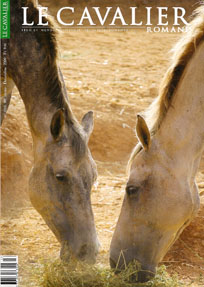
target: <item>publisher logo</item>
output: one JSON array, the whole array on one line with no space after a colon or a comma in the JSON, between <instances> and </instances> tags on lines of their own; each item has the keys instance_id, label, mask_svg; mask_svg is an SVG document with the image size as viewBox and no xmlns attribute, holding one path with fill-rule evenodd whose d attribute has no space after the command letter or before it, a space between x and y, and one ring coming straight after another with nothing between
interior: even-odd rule
<instances>
[{"instance_id":1,"label":"publisher logo","mask_svg":"<svg viewBox=\"0 0 204 287\"><path fill-rule=\"evenodd\" d=\"M0 11L1 16L0 27L0 38L3 39L9 39L10 37L10 0L1 0Z\"/></svg>"}]
</instances>

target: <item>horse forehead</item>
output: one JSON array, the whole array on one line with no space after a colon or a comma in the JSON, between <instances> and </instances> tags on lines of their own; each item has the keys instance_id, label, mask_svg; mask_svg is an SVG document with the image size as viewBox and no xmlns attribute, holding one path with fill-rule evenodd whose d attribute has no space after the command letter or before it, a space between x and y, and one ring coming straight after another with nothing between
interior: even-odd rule
<instances>
[{"instance_id":1,"label":"horse forehead","mask_svg":"<svg viewBox=\"0 0 204 287\"><path fill-rule=\"evenodd\" d=\"M174 169L169 168L164 162L156 157L147 157L144 159L139 159L134 161L131 167L128 183L136 184L140 184L145 182L146 185L148 181L150 185L151 183L151 188L155 187L157 189L164 188L165 185L166 189L168 185L171 184L176 183L173 181L176 181L176 177Z\"/></svg>"},{"instance_id":2,"label":"horse forehead","mask_svg":"<svg viewBox=\"0 0 204 287\"><path fill-rule=\"evenodd\" d=\"M146 174L150 173L165 174L167 171L174 170L174 160L167 155L165 151L162 151L160 145L154 140L152 140L152 144L149 150L147 151L142 150L134 159L132 163L131 170L133 170L133 172L138 173L141 175L142 173Z\"/></svg>"},{"instance_id":3,"label":"horse forehead","mask_svg":"<svg viewBox=\"0 0 204 287\"><path fill-rule=\"evenodd\" d=\"M153 160L142 155L139 155L133 160L132 165L130 171L130 177L146 177L151 173L153 165L154 165Z\"/></svg>"},{"instance_id":4,"label":"horse forehead","mask_svg":"<svg viewBox=\"0 0 204 287\"><path fill-rule=\"evenodd\" d=\"M67 142L67 144L63 144L59 143L58 144L53 146L53 147L50 148L50 154L54 160L56 158L60 160L61 159L66 159L67 157L71 157L72 153L73 155L71 144L70 146Z\"/></svg>"},{"instance_id":5,"label":"horse forehead","mask_svg":"<svg viewBox=\"0 0 204 287\"><path fill-rule=\"evenodd\" d=\"M73 147L67 144L66 144L62 146L58 146L57 148L54 147L48 155L48 159L52 165L52 166L57 168L64 167L66 170L66 166L67 168L74 167L78 167L85 168L90 162L90 157L88 153L81 154L77 154L73 151Z\"/></svg>"},{"instance_id":6,"label":"horse forehead","mask_svg":"<svg viewBox=\"0 0 204 287\"><path fill-rule=\"evenodd\" d=\"M48 160L51 164L51 165L58 166L64 165L67 166L71 165L74 161L74 157L71 146L67 145L52 145L54 146L50 147L48 153L46 153Z\"/></svg>"}]
</instances>

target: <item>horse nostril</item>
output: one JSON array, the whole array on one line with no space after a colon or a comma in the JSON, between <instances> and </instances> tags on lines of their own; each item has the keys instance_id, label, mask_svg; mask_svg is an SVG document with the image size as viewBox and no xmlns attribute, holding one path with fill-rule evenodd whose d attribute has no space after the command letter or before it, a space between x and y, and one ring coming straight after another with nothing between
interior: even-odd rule
<instances>
[{"instance_id":1,"label":"horse nostril","mask_svg":"<svg viewBox=\"0 0 204 287\"><path fill-rule=\"evenodd\" d=\"M143 271L139 271L137 275L137 282L144 283L152 279L155 275L156 274L150 271L145 270Z\"/></svg>"},{"instance_id":2,"label":"horse nostril","mask_svg":"<svg viewBox=\"0 0 204 287\"><path fill-rule=\"evenodd\" d=\"M96 253L94 248L91 248L93 247L86 244L85 244L83 245L82 245L78 253L77 254L77 258L83 261L84 261L89 264L94 264L96 261L96 257L97 253Z\"/></svg>"},{"instance_id":3,"label":"horse nostril","mask_svg":"<svg viewBox=\"0 0 204 287\"><path fill-rule=\"evenodd\" d=\"M109 260L111 268L115 269L116 268L116 264L114 260L110 257Z\"/></svg>"},{"instance_id":4,"label":"horse nostril","mask_svg":"<svg viewBox=\"0 0 204 287\"><path fill-rule=\"evenodd\" d=\"M67 243L64 243L61 248L60 253L60 257L62 261L68 262L70 259L70 252L69 247Z\"/></svg>"},{"instance_id":5,"label":"horse nostril","mask_svg":"<svg viewBox=\"0 0 204 287\"><path fill-rule=\"evenodd\" d=\"M78 252L78 256L80 259L84 259L86 257L87 253L87 245L85 244L81 246L83 247L80 248L79 254Z\"/></svg>"}]
</instances>

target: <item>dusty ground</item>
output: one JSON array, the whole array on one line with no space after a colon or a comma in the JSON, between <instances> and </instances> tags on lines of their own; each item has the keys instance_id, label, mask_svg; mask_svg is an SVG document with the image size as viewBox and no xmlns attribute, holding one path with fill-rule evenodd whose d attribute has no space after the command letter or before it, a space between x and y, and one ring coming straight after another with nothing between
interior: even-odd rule
<instances>
[{"instance_id":1,"label":"dusty ground","mask_svg":"<svg viewBox=\"0 0 204 287\"><path fill-rule=\"evenodd\" d=\"M168 65L169 59L168 51L179 38L181 34L147 34L144 30L126 32L100 31L72 31L64 33L60 40L60 63L66 82L73 110L79 119L89 110L94 110L95 118L95 129L90 141L90 147L98 166L98 186L93 189L92 200L97 229L102 246L98 261L108 265L108 253L110 242L121 207L126 179L125 169L129 155L136 142L134 131L136 114L145 109L156 95L159 83ZM32 163L31 138L26 119L23 104L19 97L17 90L15 90L9 110L2 127L2 205L1 254L19 254L19 260L20 286L37 286L30 275L32 269L40 264L41 259L50 260L59 256L59 244L40 216L32 207L27 197L27 183L29 171ZM203 286L204 267L204 161L203 159L197 178L201 193L202 205L198 216L185 231L167 255L164 260L170 272L176 271L181 279L193 286Z\"/></svg>"}]
</instances>

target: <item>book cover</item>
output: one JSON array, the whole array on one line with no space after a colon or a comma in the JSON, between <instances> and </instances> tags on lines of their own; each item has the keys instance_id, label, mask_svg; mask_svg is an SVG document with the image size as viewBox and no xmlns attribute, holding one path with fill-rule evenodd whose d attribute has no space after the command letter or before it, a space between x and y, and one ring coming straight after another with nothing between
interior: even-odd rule
<instances>
[{"instance_id":1,"label":"book cover","mask_svg":"<svg viewBox=\"0 0 204 287\"><path fill-rule=\"evenodd\" d=\"M38 0L1 0L1 208L0 252L1 258L1 286L39 287L98 286L204 286L204 160L202 156L204 136L203 124L204 116L204 102L202 93L204 85L203 71L204 7L195 0L164 1L140 0L117 0L113 1L91 0L64 0L56 1Z\"/></svg>"}]
</instances>

